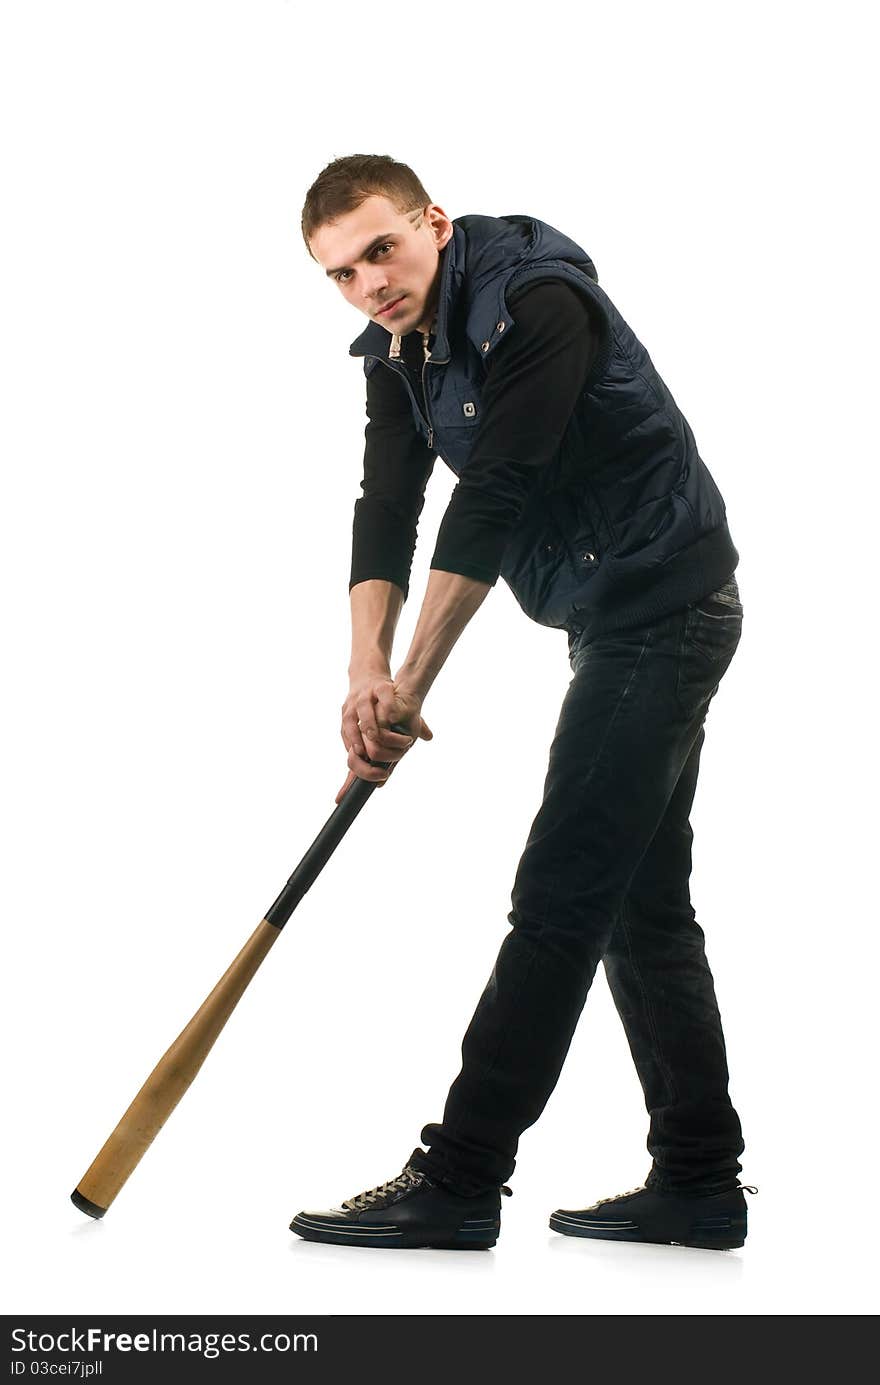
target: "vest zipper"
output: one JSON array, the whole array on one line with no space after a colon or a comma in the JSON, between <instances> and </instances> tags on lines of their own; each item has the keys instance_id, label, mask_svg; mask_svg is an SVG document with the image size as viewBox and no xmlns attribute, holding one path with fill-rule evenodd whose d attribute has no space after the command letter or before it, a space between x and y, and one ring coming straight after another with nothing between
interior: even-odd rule
<instances>
[{"instance_id":1,"label":"vest zipper","mask_svg":"<svg viewBox=\"0 0 880 1385\"><path fill-rule=\"evenodd\" d=\"M429 359L432 364L448 364L450 356L441 361L436 361L431 358L431 354L425 347L425 359L421 372L422 411L428 432L427 445L429 449L433 446L434 431L427 399L427 395L425 379L426 369ZM416 405L418 404L405 363L401 362L399 368L383 356L377 356L378 361L398 375L402 377Z\"/></svg>"},{"instance_id":2,"label":"vest zipper","mask_svg":"<svg viewBox=\"0 0 880 1385\"><path fill-rule=\"evenodd\" d=\"M434 431L428 402L425 376L428 363L440 365L447 364L451 358L447 357L443 360L434 360L425 343L425 358L422 368L421 381L424 410L428 427L428 440L427 445L429 449L433 446Z\"/></svg>"},{"instance_id":3,"label":"vest zipper","mask_svg":"<svg viewBox=\"0 0 880 1385\"><path fill-rule=\"evenodd\" d=\"M428 429L428 435L427 444L428 450L432 449L434 432L427 398L426 382L425 377L427 365L430 361L431 353L428 347L428 337L426 333L423 339L424 360L422 368L421 383L423 401Z\"/></svg>"}]
</instances>

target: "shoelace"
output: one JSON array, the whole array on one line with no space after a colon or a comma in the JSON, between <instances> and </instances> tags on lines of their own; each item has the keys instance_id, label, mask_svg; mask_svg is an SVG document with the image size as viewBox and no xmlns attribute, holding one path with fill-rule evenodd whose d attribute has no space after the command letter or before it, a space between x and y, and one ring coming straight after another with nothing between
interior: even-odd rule
<instances>
[{"instance_id":1,"label":"shoelace","mask_svg":"<svg viewBox=\"0 0 880 1385\"><path fill-rule=\"evenodd\" d=\"M423 1175L418 1171L407 1165L400 1174L393 1179L357 1195L353 1198L343 1202L342 1207L354 1211L365 1210L374 1202L390 1193L407 1190L408 1188L417 1186L423 1181Z\"/></svg>"},{"instance_id":2,"label":"shoelace","mask_svg":"<svg viewBox=\"0 0 880 1385\"><path fill-rule=\"evenodd\" d=\"M595 1207L629 1196L634 1193L645 1190L645 1185L638 1185L637 1187L615 1195L601 1199L592 1205Z\"/></svg>"},{"instance_id":3,"label":"shoelace","mask_svg":"<svg viewBox=\"0 0 880 1385\"><path fill-rule=\"evenodd\" d=\"M420 1186L426 1176L408 1164L400 1174L393 1179L357 1195L353 1198L342 1202L342 1207L355 1211L365 1210L374 1202L391 1193L405 1191L409 1188ZM512 1190L504 1184L499 1191L506 1196L512 1196Z\"/></svg>"},{"instance_id":4,"label":"shoelace","mask_svg":"<svg viewBox=\"0 0 880 1385\"><path fill-rule=\"evenodd\" d=\"M601 1199L591 1206L595 1207L624 1198L640 1191L646 1190L646 1185L640 1185L632 1189L606 1198ZM737 1186L740 1190L753 1194L757 1194L759 1190L755 1185L738 1184Z\"/></svg>"}]
</instances>

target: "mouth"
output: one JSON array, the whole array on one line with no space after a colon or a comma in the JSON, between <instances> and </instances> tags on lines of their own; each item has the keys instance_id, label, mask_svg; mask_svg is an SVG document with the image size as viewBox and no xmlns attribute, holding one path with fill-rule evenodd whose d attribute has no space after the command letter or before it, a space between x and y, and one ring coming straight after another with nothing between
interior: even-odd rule
<instances>
[{"instance_id":1,"label":"mouth","mask_svg":"<svg viewBox=\"0 0 880 1385\"><path fill-rule=\"evenodd\" d=\"M403 295L394 300L381 309L379 311L376 315L377 317L386 315L393 311L396 306L401 302L402 302L405 295Z\"/></svg>"}]
</instances>

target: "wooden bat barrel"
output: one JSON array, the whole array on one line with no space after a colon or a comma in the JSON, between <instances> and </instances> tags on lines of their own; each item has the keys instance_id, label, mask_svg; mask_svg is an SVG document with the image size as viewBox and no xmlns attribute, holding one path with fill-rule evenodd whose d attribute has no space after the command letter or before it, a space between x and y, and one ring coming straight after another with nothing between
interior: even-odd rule
<instances>
[{"instance_id":1,"label":"wooden bat barrel","mask_svg":"<svg viewBox=\"0 0 880 1385\"><path fill-rule=\"evenodd\" d=\"M257 928L191 1020L155 1067L70 1197L77 1209L96 1219L102 1217L194 1079L230 1015L301 898L310 887L377 785L362 778L352 783ZM400 734L407 734L404 728L395 724L391 729Z\"/></svg>"}]
</instances>

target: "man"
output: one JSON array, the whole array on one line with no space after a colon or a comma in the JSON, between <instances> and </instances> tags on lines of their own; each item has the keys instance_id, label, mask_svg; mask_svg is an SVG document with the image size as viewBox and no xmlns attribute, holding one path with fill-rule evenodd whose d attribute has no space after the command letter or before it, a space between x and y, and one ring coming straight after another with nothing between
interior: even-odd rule
<instances>
[{"instance_id":1,"label":"man","mask_svg":"<svg viewBox=\"0 0 880 1385\"><path fill-rule=\"evenodd\" d=\"M290 1228L307 1239L347 1245L483 1248L496 1244L501 1202L522 1131L537 1120L558 1078L596 967L602 959L645 1094L652 1167L643 1187L579 1210L557 1210L549 1225L565 1235L732 1248L746 1238L746 1205L739 1181L742 1129L730 1101L725 1047L711 975L689 897L690 824L706 711L741 637L742 610L734 574L738 560L721 499L685 420L647 353L602 289L589 256L573 241L534 218L466 216L452 222L408 167L383 156L354 156L332 161L308 190L302 230L308 250L346 300L371 320L349 351L365 361L368 418L361 499L355 504L351 577L352 651L341 727L350 772L338 798L357 777L382 784L416 739L431 739L422 702L463 630L501 574L528 617L566 632L573 674L554 736L544 794L514 880L509 933L463 1040L461 1071L450 1089L441 1124L428 1124L401 1174L329 1211L299 1213ZM439 529L425 596L409 651L392 677L392 641L408 584L424 490L438 453L460 477Z\"/></svg>"}]
</instances>

